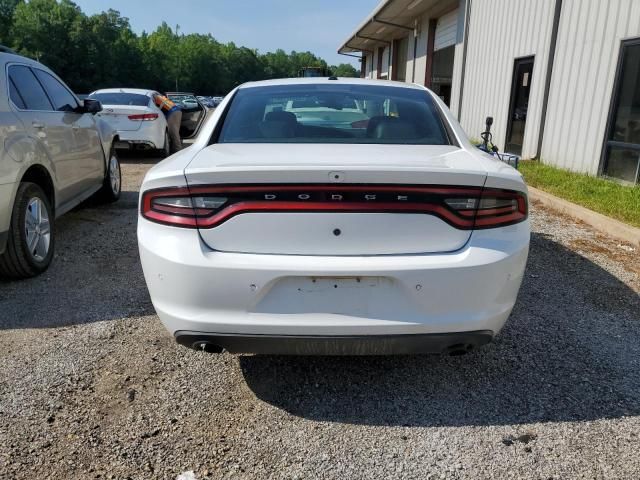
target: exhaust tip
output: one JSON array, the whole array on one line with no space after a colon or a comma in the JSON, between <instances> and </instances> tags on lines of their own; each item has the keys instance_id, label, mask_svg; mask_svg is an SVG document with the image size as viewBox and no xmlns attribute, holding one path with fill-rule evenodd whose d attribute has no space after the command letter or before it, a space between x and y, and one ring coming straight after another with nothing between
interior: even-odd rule
<instances>
[{"instance_id":1,"label":"exhaust tip","mask_svg":"<svg viewBox=\"0 0 640 480\"><path fill-rule=\"evenodd\" d=\"M450 346L446 349L446 353L450 356L460 356L465 355L472 351L474 347L472 344L457 344Z\"/></svg>"},{"instance_id":2,"label":"exhaust tip","mask_svg":"<svg viewBox=\"0 0 640 480\"><path fill-rule=\"evenodd\" d=\"M224 349L220 346L214 344L207 341L196 341L191 346L192 349L209 353L222 353Z\"/></svg>"}]
</instances>

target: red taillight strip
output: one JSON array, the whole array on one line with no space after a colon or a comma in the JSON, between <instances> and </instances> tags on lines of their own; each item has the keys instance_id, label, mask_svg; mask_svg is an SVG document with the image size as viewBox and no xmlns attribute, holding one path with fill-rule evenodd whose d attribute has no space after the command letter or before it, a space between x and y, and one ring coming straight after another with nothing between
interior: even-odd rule
<instances>
[{"instance_id":1,"label":"red taillight strip","mask_svg":"<svg viewBox=\"0 0 640 480\"><path fill-rule=\"evenodd\" d=\"M352 202L343 204L328 202L291 202L269 201L249 201L236 203L224 208L213 216L197 219L198 227L203 228L212 228L221 224L234 216L246 213L283 212L329 212L352 213L418 213L435 215L457 228L464 229L473 229L473 219L462 219L443 206L435 204L417 203L396 204L392 203L372 203Z\"/></svg>"},{"instance_id":2,"label":"red taillight strip","mask_svg":"<svg viewBox=\"0 0 640 480\"><path fill-rule=\"evenodd\" d=\"M131 120L148 121L152 121L157 119L159 115L155 113L150 113L146 114L138 114L128 115L128 119Z\"/></svg>"},{"instance_id":3,"label":"red taillight strip","mask_svg":"<svg viewBox=\"0 0 640 480\"><path fill-rule=\"evenodd\" d=\"M283 212L397 213L420 213L434 215L458 229L479 229L506 226L523 221L529 216L526 195L522 192L488 188L470 187L379 185L343 185L339 184L323 185L279 185L265 184L257 186L214 185L210 186L180 187L152 190L144 192L141 204L141 212L144 217L155 222L189 228L213 228L238 215L248 213ZM219 211L197 208L172 207L152 204L153 198L181 196L186 197L220 195L224 196L260 192L270 193L295 192L303 193L314 192L337 192L344 193L363 192L372 194L391 193L399 195L410 194L427 194L438 195L443 203L439 204L432 201L419 202L359 201L318 201L300 200L292 201L270 200L253 200L239 199L234 202L232 197ZM470 210L456 210L444 205L444 199L466 195L475 198L509 198L517 201L517 207L511 206L488 209Z\"/></svg>"},{"instance_id":4,"label":"red taillight strip","mask_svg":"<svg viewBox=\"0 0 640 480\"><path fill-rule=\"evenodd\" d=\"M180 215L184 216L186 212L187 213L194 214L198 216L211 215L215 210L198 208L179 207L155 204L153 207L153 210L163 213Z\"/></svg>"}]
</instances>

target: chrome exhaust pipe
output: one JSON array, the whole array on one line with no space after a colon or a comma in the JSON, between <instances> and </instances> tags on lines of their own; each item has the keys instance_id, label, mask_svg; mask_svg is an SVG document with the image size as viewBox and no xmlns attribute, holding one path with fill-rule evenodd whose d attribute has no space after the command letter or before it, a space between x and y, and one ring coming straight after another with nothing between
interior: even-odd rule
<instances>
[{"instance_id":1,"label":"chrome exhaust pipe","mask_svg":"<svg viewBox=\"0 0 640 480\"><path fill-rule=\"evenodd\" d=\"M469 352L473 350L474 346L470 344L457 344L450 346L446 349L446 353L450 356L460 356L468 354Z\"/></svg>"}]
</instances>

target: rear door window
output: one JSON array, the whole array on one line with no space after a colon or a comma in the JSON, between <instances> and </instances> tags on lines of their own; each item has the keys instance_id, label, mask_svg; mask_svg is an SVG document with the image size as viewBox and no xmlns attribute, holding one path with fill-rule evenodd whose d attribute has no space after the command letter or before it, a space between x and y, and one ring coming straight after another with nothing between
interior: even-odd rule
<instances>
[{"instance_id":1,"label":"rear door window","mask_svg":"<svg viewBox=\"0 0 640 480\"><path fill-rule=\"evenodd\" d=\"M20 109L24 110L26 109L26 105L15 85L12 79L9 77L9 83L10 97L13 103Z\"/></svg>"},{"instance_id":2,"label":"rear door window","mask_svg":"<svg viewBox=\"0 0 640 480\"><path fill-rule=\"evenodd\" d=\"M45 88L50 98L54 105L55 110L60 111L74 111L78 106L77 101L68 89L54 77L48 73L38 69L34 69L34 71L41 83Z\"/></svg>"},{"instance_id":3,"label":"rear door window","mask_svg":"<svg viewBox=\"0 0 640 480\"><path fill-rule=\"evenodd\" d=\"M30 68L22 65L13 65L9 67L9 77L14 86L16 93L18 93L26 110L47 111L52 111L53 108L42 86L33 73ZM19 104L14 101L17 107L22 108Z\"/></svg>"}]
</instances>

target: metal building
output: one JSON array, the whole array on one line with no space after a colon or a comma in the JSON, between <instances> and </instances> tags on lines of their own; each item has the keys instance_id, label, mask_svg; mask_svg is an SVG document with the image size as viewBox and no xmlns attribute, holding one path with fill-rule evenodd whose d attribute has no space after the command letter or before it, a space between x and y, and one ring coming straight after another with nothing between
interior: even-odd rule
<instances>
[{"instance_id":1,"label":"metal building","mask_svg":"<svg viewBox=\"0 0 640 480\"><path fill-rule=\"evenodd\" d=\"M575 171L608 176L632 183L640 183L640 0L383 0L339 49L339 53L361 57L361 75L369 78L388 79L417 83L427 86L443 98L471 138L478 137L488 116L494 117L494 141L502 150Z\"/></svg>"}]
</instances>

